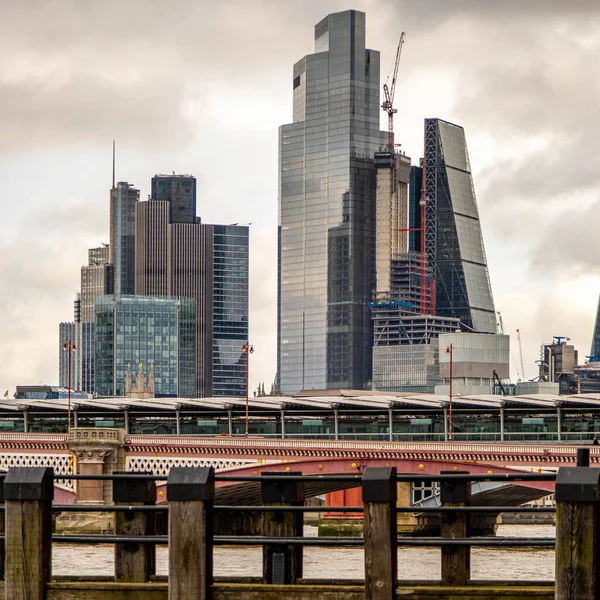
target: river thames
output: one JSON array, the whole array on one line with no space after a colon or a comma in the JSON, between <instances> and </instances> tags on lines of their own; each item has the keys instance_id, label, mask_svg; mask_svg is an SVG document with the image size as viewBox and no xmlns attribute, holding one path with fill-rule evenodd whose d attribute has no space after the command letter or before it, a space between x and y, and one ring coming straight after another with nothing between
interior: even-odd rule
<instances>
[{"instance_id":1,"label":"river thames","mask_svg":"<svg viewBox=\"0 0 600 600\"><path fill-rule=\"evenodd\" d=\"M473 548L471 552L471 578L477 580L521 581L526 580L554 580L554 550L530 548ZM308 579L364 579L363 548L332 548L310 547L304 550L304 577ZM111 545L97 545L93 546L56 544L53 549L53 575L114 575L114 551ZM260 576L262 569L262 552L260 547L216 547L214 553L214 576ZM398 576L400 580L436 580L440 578L440 550L436 548L411 548L398 549ZM555 527L548 525L500 525L497 536L532 537L555 537ZM157 575L166 575L168 570L168 551L166 546L157 546ZM306 526L305 536L316 536L316 527Z\"/></svg>"}]
</instances>

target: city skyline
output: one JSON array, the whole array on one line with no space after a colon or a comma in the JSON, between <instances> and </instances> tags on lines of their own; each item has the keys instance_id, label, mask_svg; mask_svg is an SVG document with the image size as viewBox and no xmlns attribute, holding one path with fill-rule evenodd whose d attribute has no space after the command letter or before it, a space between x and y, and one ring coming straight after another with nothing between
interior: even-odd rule
<instances>
[{"instance_id":1,"label":"city skyline","mask_svg":"<svg viewBox=\"0 0 600 600\"><path fill-rule=\"evenodd\" d=\"M251 340L256 351L251 362L251 390L261 380L269 384L275 375L276 301L277 126L291 121L291 64L312 51L309 30L328 13L353 8L367 12L367 45L381 51L381 82L385 80L401 30L408 31L398 82L396 136L415 163L422 154L422 126L424 117L436 117L463 125L467 136L496 308L501 311L507 333L522 329L527 376L535 376L540 343L558 334L569 336L584 356L589 350L600 284L596 270L592 228L600 212L595 159L594 103L597 85L589 76L599 46L590 14L598 14L592 2L569 2L569 11L558 3L531 1L514 20L500 10L511 2L453 2L453 14L440 2L359 2L289 3L287 10L273 2L231 2L220 8L176 2L167 22L186 31L189 23L207 20L215 31L226 31L224 42L209 34L205 42L218 49L192 71L172 67L174 57L185 57L185 69L199 54L169 35L155 37L147 25L156 17L157 5L129 5L125 21L137 22L129 11L138 10L139 28L127 44L116 43L104 56L102 24L115 21L116 3L87 9L53 8L70 27L88 18L97 18L99 27L86 28L88 57L78 57L76 49L87 44L77 33L65 47L42 14L27 16L27 3L3 5L0 23L0 48L9 59L0 69L0 107L8 118L0 133L0 217L4 229L0 241L0 332L0 385L13 390L16 384L57 383L56 324L70 318L73 295L88 249L108 241L106 190L109 186L111 139L117 138L117 180L133 182L146 199L148 174L173 170L194 173L199 181L198 212L207 223L254 222L251 228ZM268 53L276 40L267 37L267 14L280 22L277 57ZM175 92L168 94L150 85L163 68ZM243 61L223 51L236 35L246 50ZM239 10L246 30L238 29L231 16ZM540 17L549 26L538 32ZM236 182L225 174L234 167ZM17 17L28 25L16 28Z\"/></svg>"}]
</instances>

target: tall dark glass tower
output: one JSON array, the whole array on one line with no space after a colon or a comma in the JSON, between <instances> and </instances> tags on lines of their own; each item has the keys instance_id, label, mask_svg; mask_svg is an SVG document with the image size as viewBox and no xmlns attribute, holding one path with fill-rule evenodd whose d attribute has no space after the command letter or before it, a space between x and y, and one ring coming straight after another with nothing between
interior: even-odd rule
<instances>
[{"instance_id":1,"label":"tall dark glass tower","mask_svg":"<svg viewBox=\"0 0 600 600\"><path fill-rule=\"evenodd\" d=\"M482 235L465 137L464 128L436 118L425 120L425 180L427 200L426 209L426 247L428 264L435 266L436 290L436 315L459 318L465 328L484 333L496 333L496 317Z\"/></svg>"},{"instance_id":2,"label":"tall dark glass tower","mask_svg":"<svg viewBox=\"0 0 600 600\"><path fill-rule=\"evenodd\" d=\"M170 223L196 223L196 180L195 176L176 174L171 175L157 174L152 178L151 187L151 196L153 200L169 202L170 214Z\"/></svg>"},{"instance_id":3,"label":"tall dark glass tower","mask_svg":"<svg viewBox=\"0 0 600 600\"><path fill-rule=\"evenodd\" d=\"M278 382L281 393L293 393L303 389L348 388L360 389L368 385L371 375L371 326L368 305L375 287L375 215L376 173L372 157L385 140L379 129L379 53L365 47L365 13L350 10L327 16L315 26L315 53L307 56L293 66L293 123L281 126L279 134L279 162L278 343Z\"/></svg>"},{"instance_id":4,"label":"tall dark glass tower","mask_svg":"<svg viewBox=\"0 0 600 600\"><path fill-rule=\"evenodd\" d=\"M120 182L110 191L110 262L113 266L114 280L114 295L120 295L133 294L135 289L135 207L139 200L139 190L126 182Z\"/></svg>"},{"instance_id":5,"label":"tall dark glass tower","mask_svg":"<svg viewBox=\"0 0 600 600\"><path fill-rule=\"evenodd\" d=\"M212 234L206 238L212 239L210 252L212 268L212 322L207 324L207 332L212 332L212 362L211 367L213 396L244 396L246 385L246 367L247 355L241 348L248 339L249 247L249 230L248 226L203 225Z\"/></svg>"}]
</instances>

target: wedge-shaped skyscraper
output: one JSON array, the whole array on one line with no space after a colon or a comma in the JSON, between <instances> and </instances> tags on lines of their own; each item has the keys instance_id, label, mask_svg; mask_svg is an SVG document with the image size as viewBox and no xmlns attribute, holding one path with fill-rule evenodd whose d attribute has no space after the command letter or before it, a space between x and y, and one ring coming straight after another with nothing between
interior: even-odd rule
<instances>
[{"instance_id":1,"label":"wedge-shaped skyscraper","mask_svg":"<svg viewBox=\"0 0 600 600\"><path fill-rule=\"evenodd\" d=\"M496 333L496 317L476 200L474 190L464 128L435 118L425 120L425 180L427 200L426 209L426 248L428 265L435 265L436 290L436 315L459 318L465 328L484 333Z\"/></svg>"}]
</instances>

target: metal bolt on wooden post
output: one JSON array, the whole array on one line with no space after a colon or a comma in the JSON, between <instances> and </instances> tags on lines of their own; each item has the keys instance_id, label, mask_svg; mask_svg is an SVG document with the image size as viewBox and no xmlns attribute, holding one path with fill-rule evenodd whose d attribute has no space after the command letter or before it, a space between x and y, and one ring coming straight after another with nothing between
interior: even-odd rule
<instances>
[{"instance_id":1,"label":"metal bolt on wooden post","mask_svg":"<svg viewBox=\"0 0 600 600\"><path fill-rule=\"evenodd\" d=\"M263 546L263 579L265 583L276 584L294 584L302 578L303 568L303 548L298 545L287 545L283 542L280 544ZM262 480L261 485L261 496L263 505L282 506L280 505L303 506L305 499L304 482L300 481ZM288 512L275 511L262 513L262 535L269 537L301 537L303 533L303 512ZM302 472L262 472L261 476L281 476L302 475Z\"/></svg>"},{"instance_id":2,"label":"metal bolt on wooden post","mask_svg":"<svg viewBox=\"0 0 600 600\"><path fill-rule=\"evenodd\" d=\"M5 576L6 598L10 600L45 600L46 585L51 576L52 530L53 469L46 467L12 467L8 472L4 480L4 489L6 524L6 553Z\"/></svg>"},{"instance_id":3,"label":"metal bolt on wooden post","mask_svg":"<svg viewBox=\"0 0 600 600\"><path fill-rule=\"evenodd\" d=\"M132 542L115 544L115 579L120 582L141 583L149 581L151 575L155 575L155 546L150 544L143 544ZM113 502L118 505L134 506L139 505L154 505L156 500L156 485L153 480L133 479L118 479L113 482ZM115 534L120 535L154 535L154 514L142 512L125 511L115 513ZM125 474L122 472L115 472L115 474Z\"/></svg>"},{"instance_id":4,"label":"metal bolt on wooden post","mask_svg":"<svg viewBox=\"0 0 600 600\"><path fill-rule=\"evenodd\" d=\"M443 585L454 586L465 586L470 578L470 546L441 546L441 581ZM443 507L460 507L469 506L471 501L471 483L467 481L458 481L446 480L441 482L441 502ZM443 512L442 516L441 529L441 537L450 539L467 537L469 533L469 514L464 512ZM441 471L441 474L468 474L468 471Z\"/></svg>"},{"instance_id":5,"label":"metal bolt on wooden post","mask_svg":"<svg viewBox=\"0 0 600 600\"><path fill-rule=\"evenodd\" d=\"M214 494L214 467L172 467L169 473L167 484L167 496L169 503L169 600L208 600L213 578L213 516Z\"/></svg>"},{"instance_id":6,"label":"metal bolt on wooden post","mask_svg":"<svg viewBox=\"0 0 600 600\"><path fill-rule=\"evenodd\" d=\"M362 482L362 491L364 506L364 548L365 570L365 600L394 600L397 586L397 537L396 508L397 492L396 467L367 467L363 473Z\"/></svg>"},{"instance_id":7,"label":"metal bolt on wooden post","mask_svg":"<svg viewBox=\"0 0 600 600\"><path fill-rule=\"evenodd\" d=\"M556 545L555 556L556 600L597 600L600 596L600 583L598 535L599 533L600 469L585 467L561 467L558 471L555 490L556 506Z\"/></svg>"}]
</instances>

